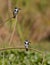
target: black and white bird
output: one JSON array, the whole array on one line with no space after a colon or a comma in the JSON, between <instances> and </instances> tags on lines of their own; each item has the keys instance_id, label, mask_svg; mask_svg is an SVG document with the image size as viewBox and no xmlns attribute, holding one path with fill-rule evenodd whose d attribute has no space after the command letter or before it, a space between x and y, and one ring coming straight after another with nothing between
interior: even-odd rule
<instances>
[{"instance_id":1,"label":"black and white bird","mask_svg":"<svg viewBox=\"0 0 50 65\"><path fill-rule=\"evenodd\" d=\"M19 10L22 10L19 8L15 7L13 13L13 18L16 18L17 13L18 15Z\"/></svg>"},{"instance_id":2,"label":"black and white bird","mask_svg":"<svg viewBox=\"0 0 50 65\"><path fill-rule=\"evenodd\" d=\"M28 51L29 45L30 42L27 40L26 39L24 43L25 45L26 51Z\"/></svg>"}]
</instances>

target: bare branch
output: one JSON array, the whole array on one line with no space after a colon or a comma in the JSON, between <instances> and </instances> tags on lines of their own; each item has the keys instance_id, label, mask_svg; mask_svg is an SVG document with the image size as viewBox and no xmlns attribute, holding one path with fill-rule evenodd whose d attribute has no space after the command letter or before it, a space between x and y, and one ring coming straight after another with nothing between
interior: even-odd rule
<instances>
[{"instance_id":1,"label":"bare branch","mask_svg":"<svg viewBox=\"0 0 50 65\"><path fill-rule=\"evenodd\" d=\"M16 47L14 48L1 48L0 51L8 50L17 49L26 49L23 47ZM31 50L41 53L43 52L36 49L30 48L28 48L28 50Z\"/></svg>"}]
</instances>

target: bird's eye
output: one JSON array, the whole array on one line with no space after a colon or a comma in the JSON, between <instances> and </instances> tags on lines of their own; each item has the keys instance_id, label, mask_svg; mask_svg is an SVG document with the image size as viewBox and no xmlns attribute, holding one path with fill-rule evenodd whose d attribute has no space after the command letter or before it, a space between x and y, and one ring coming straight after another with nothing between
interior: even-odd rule
<instances>
[{"instance_id":1,"label":"bird's eye","mask_svg":"<svg viewBox=\"0 0 50 65\"><path fill-rule=\"evenodd\" d=\"M14 11L16 11L15 9Z\"/></svg>"},{"instance_id":2,"label":"bird's eye","mask_svg":"<svg viewBox=\"0 0 50 65\"><path fill-rule=\"evenodd\" d=\"M25 44L26 44L26 43L25 42Z\"/></svg>"}]
</instances>

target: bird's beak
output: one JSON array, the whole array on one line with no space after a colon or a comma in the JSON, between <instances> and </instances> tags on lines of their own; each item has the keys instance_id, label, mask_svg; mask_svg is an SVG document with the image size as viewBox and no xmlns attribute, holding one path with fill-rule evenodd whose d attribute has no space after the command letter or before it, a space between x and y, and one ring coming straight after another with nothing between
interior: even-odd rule
<instances>
[{"instance_id":1,"label":"bird's beak","mask_svg":"<svg viewBox=\"0 0 50 65\"><path fill-rule=\"evenodd\" d=\"M21 10L21 8L18 9Z\"/></svg>"}]
</instances>

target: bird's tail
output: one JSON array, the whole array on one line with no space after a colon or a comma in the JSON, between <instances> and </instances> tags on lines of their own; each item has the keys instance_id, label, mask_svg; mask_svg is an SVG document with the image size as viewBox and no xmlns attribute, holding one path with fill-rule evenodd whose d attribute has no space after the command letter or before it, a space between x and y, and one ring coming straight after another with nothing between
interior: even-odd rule
<instances>
[{"instance_id":1,"label":"bird's tail","mask_svg":"<svg viewBox=\"0 0 50 65\"><path fill-rule=\"evenodd\" d=\"M26 51L28 51L28 48L26 48Z\"/></svg>"},{"instance_id":2,"label":"bird's tail","mask_svg":"<svg viewBox=\"0 0 50 65\"><path fill-rule=\"evenodd\" d=\"M13 16L13 18L16 18L16 16Z\"/></svg>"}]
</instances>

